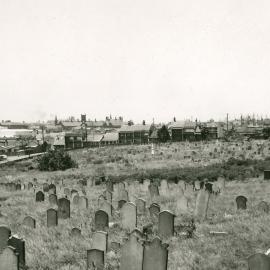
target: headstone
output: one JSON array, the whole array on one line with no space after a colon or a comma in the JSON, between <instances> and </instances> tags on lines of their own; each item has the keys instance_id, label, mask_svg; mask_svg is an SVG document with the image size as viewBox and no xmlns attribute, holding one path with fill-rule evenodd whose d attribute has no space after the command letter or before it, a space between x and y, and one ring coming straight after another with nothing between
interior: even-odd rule
<instances>
[{"instance_id":1,"label":"headstone","mask_svg":"<svg viewBox=\"0 0 270 270\"><path fill-rule=\"evenodd\" d=\"M20 191L22 188L21 189L21 184L17 183L19 184L16 184L16 191Z\"/></svg>"},{"instance_id":2,"label":"headstone","mask_svg":"<svg viewBox=\"0 0 270 270\"><path fill-rule=\"evenodd\" d=\"M101 250L105 252L106 254L108 247L108 233L103 231L98 231L93 233L92 242L92 248L95 249Z\"/></svg>"},{"instance_id":3,"label":"headstone","mask_svg":"<svg viewBox=\"0 0 270 270\"><path fill-rule=\"evenodd\" d=\"M123 206L127 201L125 200L119 200L118 203L118 209L121 209Z\"/></svg>"},{"instance_id":4,"label":"headstone","mask_svg":"<svg viewBox=\"0 0 270 270\"><path fill-rule=\"evenodd\" d=\"M269 204L267 202L263 201L261 201L258 205L257 210L258 208L258 211L262 212L269 213L270 208L269 210Z\"/></svg>"},{"instance_id":5,"label":"headstone","mask_svg":"<svg viewBox=\"0 0 270 270\"><path fill-rule=\"evenodd\" d=\"M98 198L98 206L101 207L106 200L105 196L104 195L100 195Z\"/></svg>"},{"instance_id":6,"label":"headstone","mask_svg":"<svg viewBox=\"0 0 270 270\"><path fill-rule=\"evenodd\" d=\"M8 240L11 235L11 231L8 227L4 225L0 225L0 254L2 250L7 247L8 243Z\"/></svg>"},{"instance_id":7,"label":"headstone","mask_svg":"<svg viewBox=\"0 0 270 270\"><path fill-rule=\"evenodd\" d=\"M142 190L142 191L146 192L149 191L150 180L147 179L143 181Z\"/></svg>"},{"instance_id":8,"label":"headstone","mask_svg":"<svg viewBox=\"0 0 270 270\"><path fill-rule=\"evenodd\" d=\"M73 199L74 196L78 195L79 197L79 192L77 190L73 189L71 191L71 198Z\"/></svg>"},{"instance_id":9,"label":"headstone","mask_svg":"<svg viewBox=\"0 0 270 270\"><path fill-rule=\"evenodd\" d=\"M140 198L136 200L137 212L140 214L144 214L146 209L146 201Z\"/></svg>"},{"instance_id":10,"label":"headstone","mask_svg":"<svg viewBox=\"0 0 270 270\"><path fill-rule=\"evenodd\" d=\"M69 188L64 188L64 194L69 197L71 196L71 192Z\"/></svg>"},{"instance_id":11,"label":"headstone","mask_svg":"<svg viewBox=\"0 0 270 270\"><path fill-rule=\"evenodd\" d=\"M204 221L207 217L208 206L209 202L210 194L207 190L202 190L204 189L200 190L197 196L196 201L195 210L194 214L196 219L200 221Z\"/></svg>"},{"instance_id":12,"label":"headstone","mask_svg":"<svg viewBox=\"0 0 270 270\"><path fill-rule=\"evenodd\" d=\"M110 250L116 251L120 250L121 246L119 242L111 242L110 246Z\"/></svg>"},{"instance_id":13,"label":"headstone","mask_svg":"<svg viewBox=\"0 0 270 270\"><path fill-rule=\"evenodd\" d=\"M48 192L49 191L49 187L48 183L44 183L43 186L43 192Z\"/></svg>"},{"instance_id":14,"label":"headstone","mask_svg":"<svg viewBox=\"0 0 270 270\"><path fill-rule=\"evenodd\" d=\"M80 196L79 198L78 205L81 210L83 209L87 209L88 207L88 199L84 196Z\"/></svg>"},{"instance_id":15,"label":"headstone","mask_svg":"<svg viewBox=\"0 0 270 270\"><path fill-rule=\"evenodd\" d=\"M76 237L80 237L81 235L81 230L78 228L72 228L71 232L71 236Z\"/></svg>"},{"instance_id":16,"label":"headstone","mask_svg":"<svg viewBox=\"0 0 270 270\"><path fill-rule=\"evenodd\" d=\"M95 212L95 229L98 231L104 231L106 227L107 229L109 226L109 218L108 214L104 211L103 210L99 210Z\"/></svg>"},{"instance_id":17,"label":"headstone","mask_svg":"<svg viewBox=\"0 0 270 270\"><path fill-rule=\"evenodd\" d=\"M106 190L112 193L113 191L113 182L109 180L106 182Z\"/></svg>"},{"instance_id":18,"label":"headstone","mask_svg":"<svg viewBox=\"0 0 270 270\"><path fill-rule=\"evenodd\" d=\"M270 170L265 170L264 173L264 180L270 180Z\"/></svg>"},{"instance_id":19,"label":"headstone","mask_svg":"<svg viewBox=\"0 0 270 270\"><path fill-rule=\"evenodd\" d=\"M28 190L31 190L33 187L33 185L30 181L28 184Z\"/></svg>"},{"instance_id":20,"label":"headstone","mask_svg":"<svg viewBox=\"0 0 270 270\"><path fill-rule=\"evenodd\" d=\"M177 198L176 204L176 208L177 214L182 214L184 211L184 213L188 211L188 200L185 196L181 196L183 197Z\"/></svg>"},{"instance_id":21,"label":"headstone","mask_svg":"<svg viewBox=\"0 0 270 270\"><path fill-rule=\"evenodd\" d=\"M137 209L135 204L130 202L128 202L122 207L121 212L121 222L122 228L127 230L131 231L137 227Z\"/></svg>"},{"instance_id":22,"label":"headstone","mask_svg":"<svg viewBox=\"0 0 270 270\"><path fill-rule=\"evenodd\" d=\"M159 191L158 186L152 183L148 186L148 187L151 199L155 198L155 197L159 196Z\"/></svg>"},{"instance_id":23,"label":"headstone","mask_svg":"<svg viewBox=\"0 0 270 270\"><path fill-rule=\"evenodd\" d=\"M236 199L237 209L239 210L243 210L247 209L247 204L246 206L247 200L247 198L243 196L238 196Z\"/></svg>"},{"instance_id":24,"label":"headstone","mask_svg":"<svg viewBox=\"0 0 270 270\"><path fill-rule=\"evenodd\" d=\"M92 250L87 250L87 270L104 270L104 251L99 250L95 249L90 249Z\"/></svg>"},{"instance_id":25,"label":"headstone","mask_svg":"<svg viewBox=\"0 0 270 270\"><path fill-rule=\"evenodd\" d=\"M156 219L158 217L160 210L160 206L158 204L154 203L152 203L149 208L149 212L151 217L152 218Z\"/></svg>"},{"instance_id":26,"label":"headstone","mask_svg":"<svg viewBox=\"0 0 270 270\"><path fill-rule=\"evenodd\" d=\"M109 202L105 201L104 201L102 205L100 207L101 210L105 211L108 215L110 217L112 217L112 206Z\"/></svg>"},{"instance_id":27,"label":"headstone","mask_svg":"<svg viewBox=\"0 0 270 270\"><path fill-rule=\"evenodd\" d=\"M159 238L155 238L149 243L145 243L144 253L143 260L143 270L167 270L168 260L168 245L166 244L162 244L161 240Z\"/></svg>"},{"instance_id":28,"label":"headstone","mask_svg":"<svg viewBox=\"0 0 270 270\"><path fill-rule=\"evenodd\" d=\"M199 190L200 190L200 182L201 181L197 180L194 182L194 186L196 191Z\"/></svg>"},{"instance_id":29,"label":"headstone","mask_svg":"<svg viewBox=\"0 0 270 270\"><path fill-rule=\"evenodd\" d=\"M185 181L181 180L178 182L178 186L181 187L181 188L184 192L186 188L186 184Z\"/></svg>"},{"instance_id":30,"label":"headstone","mask_svg":"<svg viewBox=\"0 0 270 270\"><path fill-rule=\"evenodd\" d=\"M140 240L144 240L145 236L144 236L143 232L142 232L137 228L135 228L130 234L130 236L134 236L138 239Z\"/></svg>"},{"instance_id":31,"label":"headstone","mask_svg":"<svg viewBox=\"0 0 270 270\"><path fill-rule=\"evenodd\" d=\"M58 200L58 218L63 219L71 218L70 217L70 202L69 200L65 198L62 198Z\"/></svg>"},{"instance_id":32,"label":"headstone","mask_svg":"<svg viewBox=\"0 0 270 270\"><path fill-rule=\"evenodd\" d=\"M8 246L12 246L15 250L15 251L18 255L19 263L20 268L24 269L25 265L25 242L24 240L19 238L16 236L11 236L8 241Z\"/></svg>"},{"instance_id":33,"label":"headstone","mask_svg":"<svg viewBox=\"0 0 270 270\"><path fill-rule=\"evenodd\" d=\"M48 190L49 194L56 194L56 186L54 184L50 184L49 187L49 192Z\"/></svg>"},{"instance_id":34,"label":"headstone","mask_svg":"<svg viewBox=\"0 0 270 270\"><path fill-rule=\"evenodd\" d=\"M19 260L18 255L15 250L15 248L8 246L0 254L0 270L19 270Z\"/></svg>"},{"instance_id":35,"label":"headstone","mask_svg":"<svg viewBox=\"0 0 270 270\"><path fill-rule=\"evenodd\" d=\"M36 202L43 202L44 200L44 193L42 191L38 191L36 194Z\"/></svg>"},{"instance_id":36,"label":"headstone","mask_svg":"<svg viewBox=\"0 0 270 270\"><path fill-rule=\"evenodd\" d=\"M143 264L143 251L144 249L142 245L135 236L130 236L129 240L125 243L124 244L121 249L120 266L120 270L142 270Z\"/></svg>"},{"instance_id":37,"label":"headstone","mask_svg":"<svg viewBox=\"0 0 270 270\"><path fill-rule=\"evenodd\" d=\"M77 193L73 198L73 203L74 205L78 205L79 201L79 196Z\"/></svg>"},{"instance_id":38,"label":"headstone","mask_svg":"<svg viewBox=\"0 0 270 270\"><path fill-rule=\"evenodd\" d=\"M106 190L104 195L105 195L106 200L111 203L112 203L112 192L107 190Z\"/></svg>"},{"instance_id":39,"label":"headstone","mask_svg":"<svg viewBox=\"0 0 270 270\"><path fill-rule=\"evenodd\" d=\"M128 192L127 190L120 190L119 193L119 199L122 200L129 201L129 197Z\"/></svg>"},{"instance_id":40,"label":"headstone","mask_svg":"<svg viewBox=\"0 0 270 270\"><path fill-rule=\"evenodd\" d=\"M162 180L160 186L161 188L161 192L163 195L167 195L169 191L168 183L167 180Z\"/></svg>"},{"instance_id":41,"label":"headstone","mask_svg":"<svg viewBox=\"0 0 270 270\"><path fill-rule=\"evenodd\" d=\"M56 210L54 209L48 209L47 212L47 227L53 227L58 225L58 214Z\"/></svg>"},{"instance_id":42,"label":"headstone","mask_svg":"<svg viewBox=\"0 0 270 270\"><path fill-rule=\"evenodd\" d=\"M269 270L270 268L270 257L266 255L261 253L256 253L258 254L251 255L248 259L248 270Z\"/></svg>"},{"instance_id":43,"label":"headstone","mask_svg":"<svg viewBox=\"0 0 270 270\"><path fill-rule=\"evenodd\" d=\"M49 201L50 205L57 205L58 204L57 199L57 195L53 194L50 194L49 197Z\"/></svg>"},{"instance_id":44,"label":"headstone","mask_svg":"<svg viewBox=\"0 0 270 270\"><path fill-rule=\"evenodd\" d=\"M23 225L28 226L26 227L34 228L32 229L36 228L36 223L35 219L29 216L25 217L23 221Z\"/></svg>"},{"instance_id":45,"label":"headstone","mask_svg":"<svg viewBox=\"0 0 270 270\"><path fill-rule=\"evenodd\" d=\"M159 215L158 232L159 236L164 237L166 238L171 237L174 235L174 221L175 215L170 212L170 211L165 210L161 212L160 211Z\"/></svg>"}]
</instances>

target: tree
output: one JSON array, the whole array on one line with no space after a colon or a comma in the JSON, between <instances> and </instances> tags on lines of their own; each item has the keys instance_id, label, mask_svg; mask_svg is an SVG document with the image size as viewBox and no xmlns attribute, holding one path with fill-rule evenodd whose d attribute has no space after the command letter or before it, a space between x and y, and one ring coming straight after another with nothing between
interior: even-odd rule
<instances>
[{"instance_id":1,"label":"tree","mask_svg":"<svg viewBox=\"0 0 270 270\"><path fill-rule=\"evenodd\" d=\"M166 141L170 140L170 135L168 130L166 126L164 124L161 128L161 129L158 130L158 140L163 143L168 142Z\"/></svg>"},{"instance_id":2,"label":"tree","mask_svg":"<svg viewBox=\"0 0 270 270\"><path fill-rule=\"evenodd\" d=\"M206 127L202 127L201 132L201 136L202 140L207 140L209 137L209 131Z\"/></svg>"}]
</instances>

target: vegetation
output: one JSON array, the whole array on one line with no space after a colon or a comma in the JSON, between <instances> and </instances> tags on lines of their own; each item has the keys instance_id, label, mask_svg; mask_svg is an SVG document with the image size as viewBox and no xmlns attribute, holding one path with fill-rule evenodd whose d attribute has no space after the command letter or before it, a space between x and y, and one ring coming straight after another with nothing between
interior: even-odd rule
<instances>
[{"instance_id":1,"label":"vegetation","mask_svg":"<svg viewBox=\"0 0 270 270\"><path fill-rule=\"evenodd\" d=\"M77 163L72 159L70 155L62 150L57 150L55 151L50 151L46 153L38 159L38 169L42 171L49 171L64 170L77 167Z\"/></svg>"}]
</instances>

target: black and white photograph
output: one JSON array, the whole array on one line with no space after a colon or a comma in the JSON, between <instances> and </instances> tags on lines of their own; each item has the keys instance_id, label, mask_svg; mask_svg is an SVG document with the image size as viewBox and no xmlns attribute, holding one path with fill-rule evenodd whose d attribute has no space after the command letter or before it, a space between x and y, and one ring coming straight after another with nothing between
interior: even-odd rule
<instances>
[{"instance_id":1,"label":"black and white photograph","mask_svg":"<svg viewBox=\"0 0 270 270\"><path fill-rule=\"evenodd\" d=\"M0 0L0 270L270 270L270 1L263 0Z\"/></svg>"}]
</instances>

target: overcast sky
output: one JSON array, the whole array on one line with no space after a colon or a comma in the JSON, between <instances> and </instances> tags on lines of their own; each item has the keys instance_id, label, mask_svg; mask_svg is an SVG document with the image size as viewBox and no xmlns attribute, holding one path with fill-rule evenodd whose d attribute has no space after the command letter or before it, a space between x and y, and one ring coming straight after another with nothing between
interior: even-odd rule
<instances>
[{"instance_id":1,"label":"overcast sky","mask_svg":"<svg viewBox=\"0 0 270 270\"><path fill-rule=\"evenodd\" d=\"M57 114L58 118L72 115L79 117L81 113L86 113L88 118L104 119L106 115L119 116L140 122L144 119L149 123L154 117L156 122L169 121L175 116L178 120L192 117L204 120L212 118L223 119L229 113L231 117L251 113L265 116L269 112L270 104L270 1L236 0L71 0L0 0L0 119L23 120L30 121L51 119Z\"/></svg>"}]
</instances>

